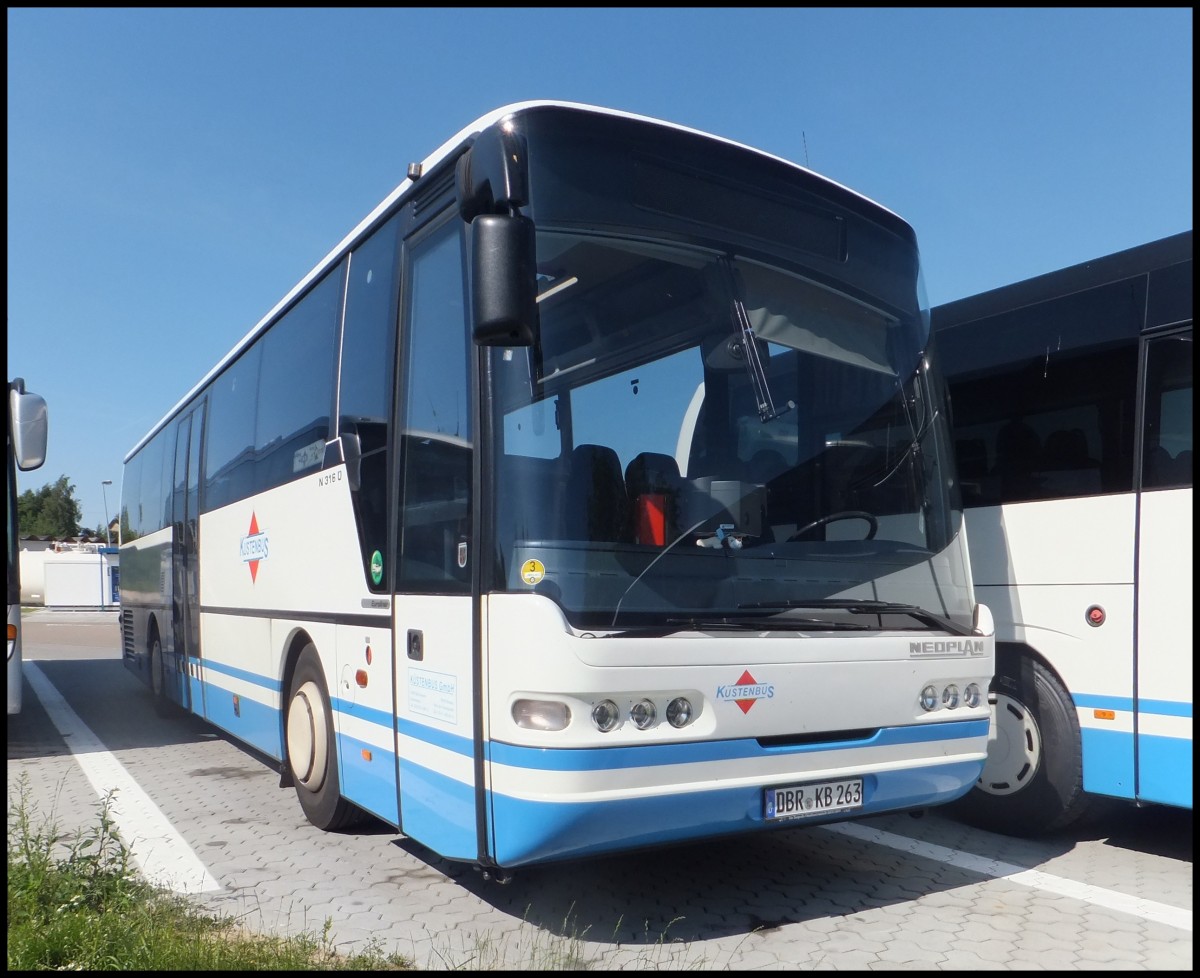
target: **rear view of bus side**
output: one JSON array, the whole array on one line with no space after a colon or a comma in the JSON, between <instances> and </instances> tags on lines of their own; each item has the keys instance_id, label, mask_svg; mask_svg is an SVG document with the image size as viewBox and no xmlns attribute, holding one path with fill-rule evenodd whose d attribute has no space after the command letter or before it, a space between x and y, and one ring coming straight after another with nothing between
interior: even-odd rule
<instances>
[{"instance_id":1,"label":"rear view of bus side","mask_svg":"<svg viewBox=\"0 0 1200 978\"><path fill-rule=\"evenodd\" d=\"M184 707L276 760L313 824L335 830L369 812L440 855L498 874L526 864L942 804L970 790L985 760L994 645L990 615L973 597L941 375L933 356L914 230L892 212L798 165L708 134L625 113L561 103L520 103L482 117L426 159L207 374L127 455L121 508L124 658L165 709Z\"/></svg>"},{"instance_id":2,"label":"rear view of bus side","mask_svg":"<svg viewBox=\"0 0 1200 978\"><path fill-rule=\"evenodd\" d=\"M1014 834L1035 834L1064 827L1085 813L1096 796L1192 808L1193 756L1192 232L1188 232L938 307L933 312L934 331L951 390L953 421L975 587L996 618L997 642L993 740L978 786L956 808L975 824Z\"/></svg>"}]
</instances>

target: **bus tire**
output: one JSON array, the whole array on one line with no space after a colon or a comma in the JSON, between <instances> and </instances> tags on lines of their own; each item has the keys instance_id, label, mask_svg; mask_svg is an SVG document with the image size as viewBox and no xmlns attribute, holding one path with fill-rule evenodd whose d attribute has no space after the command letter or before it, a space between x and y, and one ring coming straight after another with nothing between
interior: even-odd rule
<instances>
[{"instance_id":1,"label":"bus tire","mask_svg":"<svg viewBox=\"0 0 1200 978\"><path fill-rule=\"evenodd\" d=\"M1062 829L1082 817L1091 801L1082 788L1082 751L1078 721L1072 700L1055 675L1033 657L1015 656L999 662L992 688L995 700L992 709L993 737L989 738L988 756L979 780L967 795L949 807L954 815L968 824L1010 836L1031 837Z\"/></svg>"},{"instance_id":2,"label":"bus tire","mask_svg":"<svg viewBox=\"0 0 1200 978\"><path fill-rule=\"evenodd\" d=\"M302 810L313 825L325 831L336 831L358 820L360 810L341 797L337 766L336 738L329 698L323 673L315 647L310 642L302 651L290 683L285 718L286 760Z\"/></svg>"},{"instance_id":3,"label":"bus tire","mask_svg":"<svg viewBox=\"0 0 1200 978\"><path fill-rule=\"evenodd\" d=\"M179 714L175 703L170 700L167 694L165 664L161 641L156 628L152 633L149 649L149 661L150 683L156 714L163 718L171 718Z\"/></svg>"}]
</instances>

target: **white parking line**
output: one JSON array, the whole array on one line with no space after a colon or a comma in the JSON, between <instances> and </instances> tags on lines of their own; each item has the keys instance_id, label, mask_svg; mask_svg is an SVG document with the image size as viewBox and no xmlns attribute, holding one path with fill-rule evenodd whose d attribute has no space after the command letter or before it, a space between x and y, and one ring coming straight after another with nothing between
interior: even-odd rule
<instances>
[{"instance_id":1,"label":"white parking line","mask_svg":"<svg viewBox=\"0 0 1200 978\"><path fill-rule=\"evenodd\" d=\"M1007 880L1026 886L1051 892L1168 925L1189 932L1193 930L1192 911L1056 876L1036 870L1029 870L1017 865L960 851L872 828L857 823L850 822L821 826L826 830L937 861L987 877Z\"/></svg>"},{"instance_id":2,"label":"white parking line","mask_svg":"<svg viewBox=\"0 0 1200 978\"><path fill-rule=\"evenodd\" d=\"M119 762L70 707L37 665L27 660L24 664L25 677L89 781L101 798L112 792L111 816L121 838L145 877L153 884L180 893L206 893L220 891L223 887L210 873L183 838Z\"/></svg>"}]
</instances>

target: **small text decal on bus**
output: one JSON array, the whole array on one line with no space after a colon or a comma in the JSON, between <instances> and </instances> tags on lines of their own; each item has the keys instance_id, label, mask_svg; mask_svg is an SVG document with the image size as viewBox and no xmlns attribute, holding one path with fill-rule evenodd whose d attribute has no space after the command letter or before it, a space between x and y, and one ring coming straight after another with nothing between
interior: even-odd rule
<instances>
[{"instance_id":1,"label":"small text decal on bus","mask_svg":"<svg viewBox=\"0 0 1200 978\"><path fill-rule=\"evenodd\" d=\"M714 697L719 701L733 700L745 715L759 698L772 698L774 694L774 685L760 683L746 670L735 684L718 686Z\"/></svg>"},{"instance_id":2,"label":"small text decal on bus","mask_svg":"<svg viewBox=\"0 0 1200 978\"><path fill-rule=\"evenodd\" d=\"M248 535L242 537L240 549L242 561L249 564L252 582L256 581L257 570L260 560L266 559L268 555L268 538L265 531L260 531L257 524L256 514L252 513Z\"/></svg>"},{"instance_id":3,"label":"small text decal on bus","mask_svg":"<svg viewBox=\"0 0 1200 978\"><path fill-rule=\"evenodd\" d=\"M913 642L908 643L910 656L943 656L982 655L986 653L987 648L985 642L981 640L944 640Z\"/></svg>"}]
</instances>

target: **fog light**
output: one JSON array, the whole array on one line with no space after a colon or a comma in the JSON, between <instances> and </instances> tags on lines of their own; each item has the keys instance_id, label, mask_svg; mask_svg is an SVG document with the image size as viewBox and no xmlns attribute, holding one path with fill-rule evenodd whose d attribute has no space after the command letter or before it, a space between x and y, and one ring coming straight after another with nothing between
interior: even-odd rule
<instances>
[{"instance_id":1,"label":"fog light","mask_svg":"<svg viewBox=\"0 0 1200 978\"><path fill-rule=\"evenodd\" d=\"M956 685L950 684L943 690L942 699L943 705L950 709L956 708L960 702L960 691Z\"/></svg>"},{"instance_id":2,"label":"fog light","mask_svg":"<svg viewBox=\"0 0 1200 978\"><path fill-rule=\"evenodd\" d=\"M982 701L982 693L980 687L975 683L971 683L964 689L964 702L966 706L973 709L979 706Z\"/></svg>"},{"instance_id":3,"label":"fog light","mask_svg":"<svg viewBox=\"0 0 1200 978\"><path fill-rule=\"evenodd\" d=\"M693 707L689 700L683 697L677 697L670 702L667 708L666 714L668 722L675 728L681 728L685 726L693 719L695 712Z\"/></svg>"},{"instance_id":4,"label":"fog light","mask_svg":"<svg viewBox=\"0 0 1200 978\"><path fill-rule=\"evenodd\" d=\"M920 704L922 708L927 711L931 711L935 710L939 702L936 688L932 685L928 685L921 691L920 698Z\"/></svg>"},{"instance_id":5,"label":"fog light","mask_svg":"<svg viewBox=\"0 0 1200 978\"><path fill-rule=\"evenodd\" d=\"M654 703L648 699L643 699L633 705L630 711L630 718L638 729L645 730L654 724L657 715Z\"/></svg>"},{"instance_id":6,"label":"fog light","mask_svg":"<svg viewBox=\"0 0 1200 978\"><path fill-rule=\"evenodd\" d=\"M607 699L598 703L593 707L591 715L596 727L602 732L607 733L616 728L620 722L620 715L617 705L612 701Z\"/></svg>"},{"instance_id":7,"label":"fog light","mask_svg":"<svg viewBox=\"0 0 1200 978\"><path fill-rule=\"evenodd\" d=\"M569 707L563 702L520 699L513 703L511 711L514 720L519 727L547 731L555 731L565 729L570 722L571 716Z\"/></svg>"}]
</instances>

